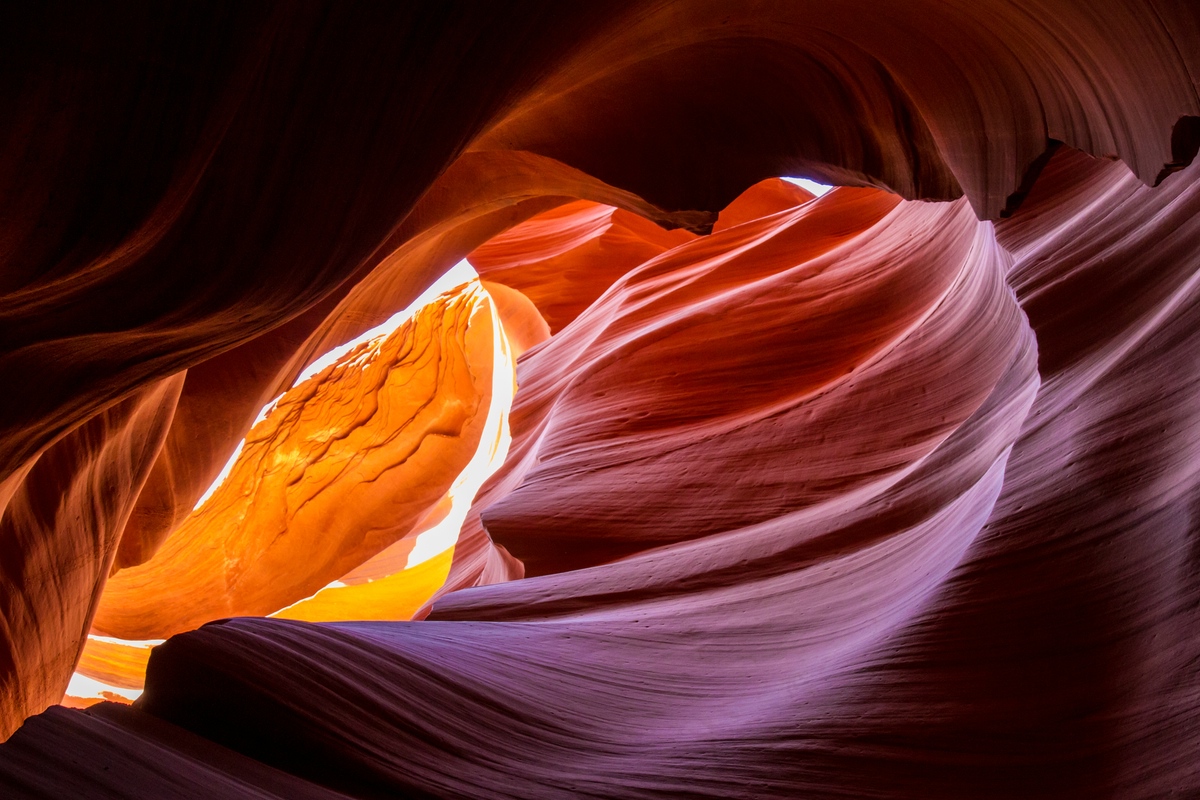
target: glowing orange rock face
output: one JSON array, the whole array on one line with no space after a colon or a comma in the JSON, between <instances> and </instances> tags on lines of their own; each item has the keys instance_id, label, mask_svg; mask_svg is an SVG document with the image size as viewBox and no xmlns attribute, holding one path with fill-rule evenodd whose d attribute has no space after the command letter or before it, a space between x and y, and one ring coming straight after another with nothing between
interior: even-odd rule
<instances>
[{"instance_id":1,"label":"glowing orange rock face","mask_svg":"<svg viewBox=\"0 0 1200 800\"><path fill-rule=\"evenodd\" d=\"M367 620L400 621L409 619L444 583L449 572L454 552L453 547L432 558L376 579L352 583L341 581L347 585L324 591L312 598L300 602L274 615L279 618L320 622L346 620Z\"/></svg>"},{"instance_id":2,"label":"glowing orange rock face","mask_svg":"<svg viewBox=\"0 0 1200 800\"><path fill-rule=\"evenodd\" d=\"M523 292L501 284L485 281L483 284L494 304L511 347L513 358L518 357L534 346L549 339L551 335L549 326L530 299Z\"/></svg>"},{"instance_id":3,"label":"glowing orange rock face","mask_svg":"<svg viewBox=\"0 0 1200 800\"><path fill-rule=\"evenodd\" d=\"M816 196L799 186L779 178L771 178L758 183L748 189L721 211L712 229L715 233L780 212L811 201Z\"/></svg>"},{"instance_id":4,"label":"glowing orange rock face","mask_svg":"<svg viewBox=\"0 0 1200 800\"><path fill-rule=\"evenodd\" d=\"M120 535L168 427L182 383L182 374L150 385L89 421L40 454L27 468L0 483L0 557L4 562L4 580L0 581L0 629L10 642L0 650L0 740L15 730L32 709L40 710L60 700L72 667L78 658L98 589L87 573L108 571ZM72 570L56 573L55 562L73 564Z\"/></svg>"},{"instance_id":5,"label":"glowing orange rock face","mask_svg":"<svg viewBox=\"0 0 1200 800\"><path fill-rule=\"evenodd\" d=\"M313 594L419 527L478 449L491 397L494 341L491 308L477 282L452 295L443 295L386 338L378 338L354 348L335 363L286 392L251 431L227 478L148 563L118 572L108 583L94 623L95 632L127 639L161 638L228 615L268 614Z\"/></svg>"},{"instance_id":6,"label":"glowing orange rock face","mask_svg":"<svg viewBox=\"0 0 1200 800\"><path fill-rule=\"evenodd\" d=\"M89 636L78 666L77 671L105 684L123 689L136 690L141 689L146 667L150 653L150 646L141 646L102 640ZM119 699L119 695L106 699Z\"/></svg>"},{"instance_id":7,"label":"glowing orange rock face","mask_svg":"<svg viewBox=\"0 0 1200 800\"><path fill-rule=\"evenodd\" d=\"M665 251L695 238L694 234L681 229L668 231L635 214L589 201L577 201L543 213L490 240L470 254L469 259L484 279L518 289L532 300L547 322L552 333L557 333L593 302L616 280L641 263Z\"/></svg>"}]
</instances>

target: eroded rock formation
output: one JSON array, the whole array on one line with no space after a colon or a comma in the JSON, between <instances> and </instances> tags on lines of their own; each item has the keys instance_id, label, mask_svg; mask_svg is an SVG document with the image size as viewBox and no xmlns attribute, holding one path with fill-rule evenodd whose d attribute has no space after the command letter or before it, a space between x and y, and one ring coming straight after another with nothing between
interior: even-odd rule
<instances>
[{"instance_id":1,"label":"eroded rock formation","mask_svg":"<svg viewBox=\"0 0 1200 800\"><path fill-rule=\"evenodd\" d=\"M586 201L577 201L539 215L490 240L470 254L470 261L484 279L519 290L532 301L548 324L550 333L557 333L588 307L614 282L645 261L695 237L684 230L667 231L636 215L610 206Z\"/></svg>"},{"instance_id":2,"label":"eroded rock formation","mask_svg":"<svg viewBox=\"0 0 1200 800\"><path fill-rule=\"evenodd\" d=\"M1195 532L1200 246L1200 17L1194 5L1173 0L745 3L665 1L615 4L192 6L5 10L1 93L10 115L0 137L0 375L12 389L0 407L0 735L0 784L13 796L502 797L1160 797L1200 792L1200 593ZM196 557L163 567L170 554L214 542L188 515L266 405L317 357L381 323L470 253L489 284L518 361L510 454L467 513L453 554L418 561L402 583L422 529L451 518L447 497L463 452L439 460L399 534L373 538L355 519L368 508L340 500L269 574L297 568L291 598L229 606L144 628L109 613L140 575L154 595L179 593ZM222 613L269 613L321 590L276 618L229 619L174 636L150 653L145 695L132 707L54 708L96 615L97 630L153 640ZM841 185L819 200L768 177L796 174ZM125 668L101 639L84 663L116 680ZM419 622L396 622L414 608L448 574Z\"/></svg>"},{"instance_id":3,"label":"eroded rock formation","mask_svg":"<svg viewBox=\"0 0 1200 800\"><path fill-rule=\"evenodd\" d=\"M163 638L221 617L270 614L311 595L412 532L433 511L478 448L491 402L493 351L491 311L478 284L460 293L439 298L394 332L363 343L280 396L248 434L229 473L157 553L142 565L123 569L109 579L93 625L98 634L136 640Z\"/></svg>"},{"instance_id":4,"label":"eroded rock formation","mask_svg":"<svg viewBox=\"0 0 1200 800\"><path fill-rule=\"evenodd\" d=\"M8 477L0 487L4 513L0 520L0 547L5 571L0 593L3 611L4 646L0 658L0 709L7 729L13 729L33 710L59 701L90 625L103 585L95 579L109 570L122 531L166 433L182 384L182 375L154 383L93 418L48 448L34 463Z\"/></svg>"},{"instance_id":5,"label":"eroded rock formation","mask_svg":"<svg viewBox=\"0 0 1200 800\"><path fill-rule=\"evenodd\" d=\"M119 701L115 690L141 690L150 648L170 636L222 617L255 614L320 621L353 618L408 619L444 584L450 568L456 532L480 483L506 455L505 422L512 395L512 362L489 296L463 263L425 294L437 295L310 365L291 388L266 406L225 469L160 550L142 564L117 571L107 583L76 673L101 683L100 696ZM524 334L538 313L510 298L505 316ZM67 690L71 704L88 703Z\"/></svg>"}]
</instances>

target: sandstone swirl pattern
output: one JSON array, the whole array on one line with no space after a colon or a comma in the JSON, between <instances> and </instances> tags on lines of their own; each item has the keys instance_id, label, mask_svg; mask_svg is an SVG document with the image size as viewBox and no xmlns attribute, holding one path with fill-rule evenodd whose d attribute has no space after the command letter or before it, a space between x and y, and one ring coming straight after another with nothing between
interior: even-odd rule
<instances>
[{"instance_id":1,"label":"sandstone swirl pattern","mask_svg":"<svg viewBox=\"0 0 1200 800\"><path fill-rule=\"evenodd\" d=\"M92 627L98 634L132 640L161 639L221 617L270 614L311 595L411 533L444 496L479 445L491 398L493 351L491 309L478 284L439 298L394 332L357 346L337 361L281 395L248 434L229 473L157 553L142 565L122 570L109 579Z\"/></svg>"}]
</instances>

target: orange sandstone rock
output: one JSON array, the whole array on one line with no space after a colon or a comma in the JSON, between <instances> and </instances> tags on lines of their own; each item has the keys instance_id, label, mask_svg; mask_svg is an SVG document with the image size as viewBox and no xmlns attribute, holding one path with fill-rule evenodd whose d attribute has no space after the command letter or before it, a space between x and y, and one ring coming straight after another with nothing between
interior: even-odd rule
<instances>
[{"instance_id":1,"label":"orange sandstone rock","mask_svg":"<svg viewBox=\"0 0 1200 800\"><path fill-rule=\"evenodd\" d=\"M120 533L165 437L183 381L183 374L150 385L73 430L0 485L0 565L5 579L0 580L0 625L6 644L0 654L0 738L6 738L29 715L59 701L65 691L116 550Z\"/></svg>"},{"instance_id":2,"label":"orange sandstone rock","mask_svg":"<svg viewBox=\"0 0 1200 800\"><path fill-rule=\"evenodd\" d=\"M486 529L535 575L589 566L643 550L756 523L892 482L932 450L981 404L1021 347L1023 321L1002 284L1001 256L988 227L975 220L966 204L902 203L897 196L875 190L839 188L812 204L717 233L666 253L629 273L566 330L521 362L521 390L513 410L513 455L475 502ZM968 336L972 315L989 322ZM864 427L863 414L879 422Z\"/></svg>"},{"instance_id":3,"label":"orange sandstone rock","mask_svg":"<svg viewBox=\"0 0 1200 800\"><path fill-rule=\"evenodd\" d=\"M106 589L93 626L98 633L125 639L161 638L220 617L270 613L312 594L410 532L439 500L477 449L489 405L493 366L492 311L477 283L437 300L387 337L359 345L330 366L286 392L251 431L227 478L148 563L117 572Z\"/></svg>"},{"instance_id":4,"label":"orange sandstone rock","mask_svg":"<svg viewBox=\"0 0 1200 800\"><path fill-rule=\"evenodd\" d=\"M721 211L713 228L713 233L786 210L813 200L816 196L801 187L779 178L771 178L753 185Z\"/></svg>"},{"instance_id":5,"label":"orange sandstone rock","mask_svg":"<svg viewBox=\"0 0 1200 800\"><path fill-rule=\"evenodd\" d=\"M114 640L104 640L90 635L86 641L76 671L81 674L105 684L125 689L138 690L143 686L146 666L150 656L150 645L138 643L124 643Z\"/></svg>"},{"instance_id":6,"label":"orange sandstone rock","mask_svg":"<svg viewBox=\"0 0 1200 800\"><path fill-rule=\"evenodd\" d=\"M552 333L558 332L575 318L620 277L643 262L673 247L696 238L693 234L681 229L666 231L645 219L616 208L582 200L544 212L485 243L470 253L469 259L484 279L518 289L531 299L545 318Z\"/></svg>"},{"instance_id":7,"label":"orange sandstone rock","mask_svg":"<svg viewBox=\"0 0 1200 800\"><path fill-rule=\"evenodd\" d=\"M503 325L504 331L511 346L513 358L517 358L531 348L549 339L551 335L548 325L536 307L528 297L518 290L498 283L483 280L482 284L491 298Z\"/></svg>"}]
</instances>

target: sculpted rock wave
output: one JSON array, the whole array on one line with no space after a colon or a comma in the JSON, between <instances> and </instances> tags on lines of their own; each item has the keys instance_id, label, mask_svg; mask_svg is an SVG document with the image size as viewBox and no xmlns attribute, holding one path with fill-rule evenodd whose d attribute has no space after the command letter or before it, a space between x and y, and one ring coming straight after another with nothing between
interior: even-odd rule
<instances>
[{"instance_id":1,"label":"sculpted rock wave","mask_svg":"<svg viewBox=\"0 0 1200 800\"><path fill-rule=\"evenodd\" d=\"M226 478L150 560L110 577L94 621L94 630L103 635L136 640L163 638L220 617L271 613L313 594L412 531L445 494L478 447L491 399L493 356L491 309L477 283L433 302L396 330L353 348L338 360L282 395L250 432Z\"/></svg>"}]
</instances>

